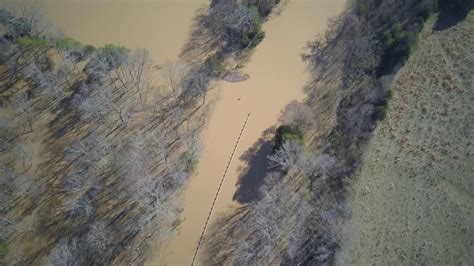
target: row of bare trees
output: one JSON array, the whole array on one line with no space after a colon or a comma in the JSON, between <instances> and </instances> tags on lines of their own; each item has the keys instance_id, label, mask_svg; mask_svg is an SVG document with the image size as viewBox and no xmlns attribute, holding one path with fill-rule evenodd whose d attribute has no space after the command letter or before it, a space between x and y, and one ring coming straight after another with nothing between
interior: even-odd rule
<instances>
[{"instance_id":1,"label":"row of bare trees","mask_svg":"<svg viewBox=\"0 0 474 266\"><path fill-rule=\"evenodd\" d=\"M228 58L240 56L264 37L259 29L262 21L279 1L213 1L209 9L203 8L197 16L193 31L183 53L183 62L167 62L161 69L163 84L157 86L150 56L145 49L130 50L114 44L96 48L63 36L44 20L38 11L25 9L16 14L4 9L0 9L0 22L7 30L0 39L1 89L1 109L8 115L1 123L0 145L5 156L1 155L2 188L7 196L2 197L1 222L4 226L0 238L4 261L13 264L75 265L120 263L141 264L147 259L149 247L167 237L178 221L180 189L193 171L200 151L199 134L207 116L208 104L206 96L218 69L209 57L218 53L219 64Z\"/></svg>"},{"instance_id":2,"label":"row of bare trees","mask_svg":"<svg viewBox=\"0 0 474 266\"><path fill-rule=\"evenodd\" d=\"M268 158L270 172L265 178L265 185L260 188L262 196L259 200L248 203L232 214L220 219L207 241L209 264L262 265L282 264L287 265L321 265L334 264L345 234L345 221L351 213L346 199L349 180L360 165L364 147L377 123L383 117L390 95L390 82L397 69L402 66L413 47L413 42L430 13L436 10L436 0L416 1L412 0L396 1L355 0L350 2L346 9L340 16L330 19L327 31L316 40L309 43L307 51L302 58L309 63L313 80L305 87L308 97L304 102L291 102L282 113L281 126L277 131L273 153Z\"/></svg>"},{"instance_id":3,"label":"row of bare trees","mask_svg":"<svg viewBox=\"0 0 474 266\"><path fill-rule=\"evenodd\" d=\"M436 12L436 1L382 1L358 0L351 1L344 12L339 16L330 20L327 31L315 41L309 43L307 53L303 55L303 59L310 63L310 68L314 79L306 88L308 96L305 102L314 111L322 111L316 114L334 118L328 130L314 123L309 128L309 136L316 132L319 138L310 140L307 146L323 155L316 159L310 159L319 166L316 172L308 173L310 191L314 198L311 221L302 228L305 241L298 244L296 255L283 257L286 263L319 264L334 264L347 229L345 223L351 212L346 198L351 178L360 166L362 162L364 148L379 120L383 119L390 96L390 83L397 70L404 64L413 48L414 37L421 31L424 22L432 12ZM289 123L299 120L294 118L284 122ZM325 121L322 117L316 121Z\"/></svg>"},{"instance_id":4,"label":"row of bare trees","mask_svg":"<svg viewBox=\"0 0 474 266\"><path fill-rule=\"evenodd\" d=\"M1 163L1 231L2 259L8 264L82 265L87 264L107 264L113 261L125 263L143 263L147 256L148 247L169 234L177 220L180 211L178 197L179 191L194 169L199 153L199 133L205 121L207 109L206 94L211 82L210 76L202 66L188 66L183 63L168 63L162 74L166 84L156 86L154 69L148 52L142 49L132 51L116 45L93 48L68 38L53 35L49 25L38 18L38 11L15 14L3 9L0 12L0 20L7 32L1 37L2 51L1 107L2 113L0 144L2 150ZM22 248L35 243L31 249Z\"/></svg>"},{"instance_id":5,"label":"row of bare trees","mask_svg":"<svg viewBox=\"0 0 474 266\"><path fill-rule=\"evenodd\" d=\"M243 265L304 264L310 261L306 248L312 245L316 235L321 239L328 230L339 230L335 224L335 214L326 213L322 215L314 205L330 204L335 200L325 193L328 187L327 180L336 163L335 157L325 154L318 155L306 149L303 144L295 141L286 141L277 151L268 158L272 169L265 178L265 183L260 189L261 197L257 200L248 203L231 214L221 217L213 224L205 241L206 252L205 263L209 265L220 265L224 264ZM327 246L314 252L318 257L319 262L329 261L335 243L327 239ZM318 180L313 183L307 179L311 176L318 176Z\"/></svg>"},{"instance_id":6,"label":"row of bare trees","mask_svg":"<svg viewBox=\"0 0 474 266\"><path fill-rule=\"evenodd\" d=\"M337 159L329 154L319 153L307 147L303 141L291 135L291 129L297 129L307 136L313 128L314 116L310 107L304 103L293 101L282 111L281 122L290 128L290 135L283 137L283 142L275 148L272 154L267 157L269 167L262 187L259 188L261 196L257 199L250 201L234 212L220 218L210 229L206 243L206 256L205 263L211 265L231 264L236 265L260 265L287 264L296 265L308 263L313 257L308 256L306 248L312 245L317 236L320 241L327 230L338 230L334 224L336 215L328 213L321 214L315 206L330 205L334 200L327 191L329 186L328 180L337 165ZM327 239L327 245L312 253L320 263L330 260L335 243Z\"/></svg>"}]
</instances>

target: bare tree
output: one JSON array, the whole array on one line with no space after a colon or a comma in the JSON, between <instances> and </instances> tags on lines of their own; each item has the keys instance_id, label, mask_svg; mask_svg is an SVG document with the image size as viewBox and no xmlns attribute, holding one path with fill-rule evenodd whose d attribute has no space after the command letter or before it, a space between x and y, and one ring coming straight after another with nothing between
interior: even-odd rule
<instances>
[{"instance_id":1,"label":"bare tree","mask_svg":"<svg viewBox=\"0 0 474 266\"><path fill-rule=\"evenodd\" d=\"M297 210L296 215L295 224L290 235L286 249L286 251L290 257L290 258L295 259L303 250L303 246L306 242L311 236L311 232L307 228L308 219L312 218L313 209L305 199L301 199L297 206Z\"/></svg>"},{"instance_id":2,"label":"bare tree","mask_svg":"<svg viewBox=\"0 0 474 266\"><path fill-rule=\"evenodd\" d=\"M284 2L286 0L246 0L242 2L246 3L248 5L252 5L256 6L261 16L265 17L269 15L272 11L280 2Z\"/></svg>"},{"instance_id":3,"label":"bare tree","mask_svg":"<svg viewBox=\"0 0 474 266\"><path fill-rule=\"evenodd\" d=\"M76 256L77 242L73 239L71 242L64 238L62 238L53 248L50 252L48 256L43 260L43 265L48 266L54 266L73 265L77 265L76 260Z\"/></svg>"},{"instance_id":4,"label":"bare tree","mask_svg":"<svg viewBox=\"0 0 474 266\"><path fill-rule=\"evenodd\" d=\"M183 80L184 82L185 78L190 70L190 67L183 63L178 61L179 62L174 63L167 61L163 66L162 71L163 75L162 75L168 88L170 88L173 93L174 97L177 99L182 92Z\"/></svg>"},{"instance_id":5,"label":"bare tree","mask_svg":"<svg viewBox=\"0 0 474 266\"><path fill-rule=\"evenodd\" d=\"M84 72L90 77L92 81L96 82L100 82L108 78L109 78L109 74L110 70L108 65L107 62L106 62L102 60L94 54L88 62L84 69Z\"/></svg>"},{"instance_id":6,"label":"bare tree","mask_svg":"<svg viewBox=\"0 0 474 266\"><path fill-rule=\"evenodd\" d=\"M91 177L89 173L88 173L83 170L79 170L65 178L64 184L64 188L67 193L73 193L86 190L91 188L93 186L94 182L93 178Z\"/></svg>"},{"instance_id":7,"label":"bare tree","mask_svg":"<svg viewBox=\"0 0 474 266\"><path fill-rule=\"evenodd\" d=\"M18 158L20 159L24 174L25 173L26 174L32 166L32 153L29 149L28 146L22 143L21 143L16 146L15 152Z\"/></svg>"},{"instance_id":8,"label":"bare tree","mask_svg":"<svg viewBox=\"0 0 474 266\"><path fill-rule=\"evenodd\" d=\"M93 206L91 201L87 195L83 195L79 197L75 195L71 195L66 198L65 206L67 211L74 217L88 218L92 216L94 213L94 206Z\"/></svg>"},{"instance_id":9,"label":"bare tree","mask_svg":"<svg viewBox=\"0 0 474 266\"><path fill-rule=\"evenodd\" d=\"M25 24L23 25L26 26L26 30L30 38L31 37L46 37L53 36L54 34L51 24L47 20L43 14L38 8L34 8L23 6L21 8L20 18L24 21L20 22Z\"/></svg>"},{"instance_id":10,"label":"bare tree","mask_svg":"<svg viewBox=\"0 0 474 266\"><path fill-rule=\"evenodd\" d=\"M318 169L319 174L323 176L325 176L329 175L331 170L332 170L335 165L337 161L336 158L330 155L326 154L321 154L316 160L316 165Z\"/></svg>"},{"instance_id":11,"label":"bare tree","mask_svg":"<svg viewBox=\"0 0 474 266\"><path fill-rule=\"evenodd\" d=\"M267 157L269 160L272 167L277 167L285 171L286 171L296 166L301 156L304 152L304 149L301 144L295 141L285 141L280 149L279 149L273 154Z\"/></svg>"},{"instance_id":12,"label":"bare tree","mask_svg":"<svg viewBox=\"0 0 474 266\"><path fill-rule=\"evenodd\" d=\"M131 158L136 158L144 161L148 166L148 161L152 160L156 166L168 160L169 152L169 146L171 142L171 137L165 127L161 125L156 128L156 129L138 133L132 138L133 149L130 154ZM140 158L143 156L145 158Z\"/></svg>"},{"instance_id":13,"label":"bare tree","mask_svg":"<svg viewBox=\"0 0 474 266\"><path fill-rule=\"evenodd\" d=\"M85 45L71 38L63 37L56 41L55 46L58 50L60 54L63 64L69 66L67 67L73 71L78 71L77 63L87 60L89 56L93 53L94 49L91 45Z\"/></svg>"},{"instance_id":14,"label":"bare tree","mask_svg":"<svg viewBox=\"0 0 474 266\"><path fill-rule=\"evenodd\" d=\"M235 264L238 265L250 265L255 262L256 256L257 258L258 251L255 249L254 244L246 239L236 239L232 242L234 242L235 249L234 251L237 256L236 255Z\"/></svg>"},{"instance_id":15,"label":"bare tree","mask_svg":"<svg viewBox=\"0 0 474 266\"><path fill-rule=\"evenodd\" d=\"M186 159L179 160L175 159L170 159L165 162L165 173L173 187L178 187L184 184L187 179L189 175L187 171L186 170Z\"/></svg>"},{"instance_id":16,"label":"bare tree","mask_svg":"<svg viewBox=\"0 0 474 266\"><path fill-rule=\"evenodd\" d=\"M110 111L110 107L112 99L112 91L107 87L103 88L93 88L93 94L81 100L79 107L79 109L84 118L89 120L93 119L97 119L99 122L105 120Z\"/></svg>"},{"instance_id":17,"label":"bare tree","mask_svg":"<svg viewBox=\"0 0 474 266\"><path fill-rule=\"evenodd\" d=\"M172 122L172 124L174 131L173 131L175 139L177 140L181 137L180 128L187 118L187 113L185 109L185 108L180 105L177 105L170 111L169 116Z\"/></svg>"},{"instance_id":18,"label":"bare tree","mask_svg":"<svg viewBox=\"0 0 474 266\"><path fill-rule=\"evenodd\" d=\"M0 185L4 191L5 192L1 194L6 198L2 198L2 202L5 202L5 204L9 201L10 197L8 196L12 194L11 189L11 184L14 179L15 179L15 175L11 167L2 162L0 162Z\"/></svg>"},{"instance_id":19,"label":"bare tree","mask_svg":"<svg viewBox=\"0 0 474 266\"><path fill-rule=\"evenodd\" d=\"M282 112L281 119L282 124L288 125L294 128L298 128L306 132L312 127L315 118L313 112L309 106L303 103L295 101L291 101L285 108Z\"/></svg>"},{"instance_id":20,"label":"bare tree","mask_svg":"<svg viewBox=\"0 0 474 266\"><path fill-rule=\"evenodd\" d=\"M330 174L332 169L336 162L336 160L334 157L327 154L323 154L318 156L311 152L305 152L300 154L297 162L296 167L304 176L309 177L326 177Z\"/></svg>"},{"instance_id":21,"label":"bare tree","mask_svg":"<svg viewBox=\"0 0 474 266\"><path fill-rule=\"evenodd\" d=\"M17 116L16 118L21 120L22 125L26 123L27 130L26 132L21 134L26 134L30 133L34 131L34 126L33 128L34 123L38 116L38 113L34 111L33 105L33 101L29 99L27 95L22 93L11 98L11 104Z\"/></svg>"},{"instance_id":22,"label":"bare tree","mask_svg":"<svg viewBox=\"0 0 474 266\"><path fill-rule=\"evenodd\" d=\"M227 25L229 25L230 14L238 7L235 1L220 1L209 8L205 7L198 10L198 14L196 16L194 26L189 39L186 43L181 56L187 60L192 62L198 58L199 60L203 60L210 54L212 54L224 48L227 42Z\"/></svg>"},{"instance_id":23,"label":"bare tree","mask_svg":"<svg viewBox=\"0 0 474 266\"><path fill-rule=\"evenodd\" d=\"M206 104L205 103L208 86L210 79L208 74L203 68L197 68L199 69L194 69L188 72L182 84L182 94L181 98L184 100L185 104L188 104L198 97L202 97L202 105Z\"/></svg>"},{"instance_id":24,"label":"bare tree","mask_svg":"<svg viewBox=\"0 0 474 266\"><path fill-rule=\"evenodd\" d=\"M143 49L138 49L133 51L132 51L125 62L124 66L126 73L127 79L131 84L132 88L135 88L139 96L141 101L143 102L143 98L142 91L150 86L152 76L151 75L152 64L150 56L147 50Z\"/></svg>"},{"instance_id":25,"label":"bare tree","mask_svg":"<svg viewBox=\"0 0 474 266\"><path fill-rule=\"evenodd\" d=\"M238 5L230 15L226 26L233 31L240 35L253 29L259 22L259 18L258 14L249 9L246 5ZM238 36L239 38L242 36Z\"/></svg>"},{"instance_id":26,"label":"bare tree","mask_svg":"<svg viewBox=\"0 0 474 266\"><path fill-rule=\"evenodd\" d=\"M11 126L10 122L4 119L0 119L0 150L1 152L5 152L9 150L13 147L13 140L15 139L16 135L14 131Z\"/></svg>"},{"instance_id":27,"label":"bare tree","mask_svg":"<svg viewBox=\"0 0 474 266\"><path fill-rule=\"evenodd\" d=\"M29 128L33 130L36 124L49 122L48 126L65 128L65 132L77 135L49 140L48 144L55 148L48 151L50 166L46 169L38 169L42 180L50 174L52 179L42 183L53 186L46 191L36 193L40 196L31 196L32 179L26 175L18 175L5 169L1 171L1 189L6 191L0 196L2 206L14 204L11 199L26 195L30 198L21 202L29 204L37 199L42 204L32 204L42 212L51 203L63 205L54 208L53 220L48 228L58 226L47 232L50 239L63 239L49 246L41 246L25 255L25 261L32 259L33 254L47 254L52 247L44 265L59 265L105 264L112 261L112 253L119 260L128 251L140 262L150 239L157 237L164 237L171 232L179 214L178 202L172 194L184 184L195 167L200 149L199 145L199 132L207 109L206 95L211 79L206 63L200 62L189 66L183 63L166 64L163 70L166 84L170 90L150 99L153 83L151 57L145 50L139 49L131 52L120 46L108 45L89 51L85 68L81 69L85 51L83 45L66 38L56 39L46 35L46 30L41 30L37 13L27 14L30 21L23 19L9 21L13 33L5 43L10 49L0 54L8 57L9 70L28 86L28 94L21 94L14 105L22 115L18 120L31 122ZM206 20L208 37L215 38L220 42L219 47L234 47L232 43L226 44L232 31L243 33L253 30L258 18L254 8L231 3L208 12L216 16ZM25 174L31 166L32 153L20 144L16 150L15 165L22 164ZM272 221L260 215L255 229L266 238L275 227ZM252 253L248 244L245 249L250 253L244 260L274 252L274 242L266 241L261 247L261 251ZM44 101L51 103L50 108L58 107L65 112L54 112L54 119L38 119ZM54 66L48 52L53 46L59 51L62 61ZM115 209L106 214L102 213L104 204L113 205ZM128 126L135 114L139 120L125 129L119 126ZM121 125L111 129L110 124L117 123ZM271 208L271 204L266 202L265 208ZM72 97L72 107L67 106ZM0 21L4 14L0 10ZM117 241L124 245L114 245Z\"/></svg>"},{"instance_id":28,"label":"bare tree","mask_svg":"<svg viewBox=\"0 0 474 266\"><path fill-rule=\"evenodd\" d=\"M271 258L275 257L279 252L278 247L280 240L281 242L280 235L286 230L284 230L286 218L289 210L286 210L290 201L291 193L289 193L287 186L275 186L264 189L262 199L257 202L252 204L249 215L249 219L245 222L244 227L249 227L252 235L254 248L257 250L257 255L255 263L259 263L262 261L267 261Z\"/></svg>"},{"instance_id":29,"label":"bare tree","mask_svg":"<svg viewBox=\"0 0 474 266\"><path fill-rule=\"evenodd\" d=\"M33 8L22 5L16 14L15 14L8 10L4 9L0 9L0 20L6 27L7 34L9 38L15 39L21 37L25 37L34 38L43 37L54 36L54 30L51 25L37 8Z\"/></svg>"},{"instance_id":30,"label":"bare tree","mask_svg":"<svg viewBox=\"0 0 474 266\"><path fill-rule=\"evenodd\" d=\"M71 57L65 56L62 53L60 56L62 60L57 72L56 75L60 81L61 85L63 87L67 84L68 88L72 86L71 79L75 78L74 74L77 74L74 72L79 72L79 70L78 70L75 62Z\"/></svg>"},{"instance_id":31,"label":"bare tree","mask_svg":"<svg viewBox=\"0 0 474 266\"><path fill-rule=\"evenodd\" d=\"M44 70L39 66L35 62L26 67L24 72L25 76L32 80L36 86L40 89L43 94L54 99L62 97L64 93L59 77L55 74L48 70Z\"/></svg>"},{"instance_id":32,"label":"bare tree","mask_svg":"<svg viewBox=\"0 0 474 266\"><path fill-rule=\"evenodd\" d=\"M103 257L107 258L112 252L113 238L113 234L109 226L103 221L100 221L93 224L85 237L86 242L88 251L92 254L95 254L98 258Z\"/></svg>"},{"instance_id":33,"label":"bare tree","mask_svg":"<svg viewBox=\"0 0 474 266\"><path fill-rule=\"evenodd\" d=\"M134 97L126 97L123 99L114 97L113 89L109 86L95 87L91 95L80 100L79 109L84 118L90 120L95 120L100 123L105 121L110 114L115 114L120 121L122 126L128 126L129 121L136 109Z\"/></svg>"},{"instance_id":34,"label":"bare tree","mask_svg":"<svg viewBox=\"0 0 474 266\"><path fill-rule=\"evenodd\" d=\"M197 162L197 160L201 151L201 147L199 143L199 135L194 133L195 132L187 132L189 133L183 135L180 139L182 146L184 149L184 151L181 156L181 161L178 163L183 166L185 172L190 173L194 170L194 167Z\"/></svg>"}]
</instances>

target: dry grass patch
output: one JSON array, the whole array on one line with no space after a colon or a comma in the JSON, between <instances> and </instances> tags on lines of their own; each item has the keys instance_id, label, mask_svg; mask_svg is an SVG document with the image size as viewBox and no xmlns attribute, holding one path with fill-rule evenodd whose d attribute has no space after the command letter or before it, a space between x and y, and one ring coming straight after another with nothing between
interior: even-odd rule
<instances>
[{"instance_id":1,"label":"dry grass patch","mask_svg":"<svg viewBox=\"0 0 474 266\"><path fill-rule=\"evenodd\" d=\"M351 199L353 217L349 224L352 232L339 257L341 263L354 265L389 264L469 265L474 263L472 255L474 250L474 155L473 106L474 94L472 90L474 73L474 13L470 13L465 21L442 32L424 32L419 48L400 72L393 88L393 97L390 102L386 118L377 128L369 145L360 174L356 177Z\"/></svg>"}]
</instances>

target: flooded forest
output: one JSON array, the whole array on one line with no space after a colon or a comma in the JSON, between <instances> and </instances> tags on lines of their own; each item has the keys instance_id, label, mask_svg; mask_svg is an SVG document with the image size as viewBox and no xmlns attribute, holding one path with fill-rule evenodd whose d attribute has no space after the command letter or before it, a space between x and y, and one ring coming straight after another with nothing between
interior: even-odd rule
<instances>
[{"instance_id":1,"label":"flooded forest","mask_svg":"<svg viewBox=\"0 0 474 266\"><path fill-rule=\"evenodd\" d=\"M148 1L0 0L0 265L349 265L390 264L469 265L474 263L474 167L473 93L474 61L474 3L469 0L152 0Z\"/></svg>"}]
</instances>

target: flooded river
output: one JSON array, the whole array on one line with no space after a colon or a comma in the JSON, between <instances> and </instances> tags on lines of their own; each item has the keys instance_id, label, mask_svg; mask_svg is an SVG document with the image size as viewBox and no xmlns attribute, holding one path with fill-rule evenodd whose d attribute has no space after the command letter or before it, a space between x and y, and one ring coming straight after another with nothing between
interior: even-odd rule
<instances>
[{"instance_id":1,"label":"flooded river","mask_svg":"<svg viewBox=\"0 0 474 266\"><path fill-rule=\"evenodd\" d=\"M250 60L242 71L250 76L248 80L238 83L230 83L220 82L216 93L217 100L207 128L203 133L203 144L204 148L196 173L190 180L184 192L183 212L181 217L183 221L171 238L170 242L161 249L149 263L151 265L189 265L191 261L216 191L242 126L249 112L251 115L236 151L212 217L211 222L222 213L231 211L239 204L233 200L239 177L239 168L246 164L239 158L257 142L265 130L276 124L281 110L289 101L304 98L302 89L308 78L305 65L299 57L307 41L312 40L316 34L324 31L328 18L338 14L343 8L345 0L292 0L281 14L270 19L264 26L266 37L254 52ZM83 42L98 46L108 43L120 44L129 48L145 48L149 50L156 64L177 58L189 33L191 22L196 10L209 1L201 0L122 0L118 1L108 0L40 0L39 4L53 24L62 29L66 35Z\"/></svg>"},{"instance_id":2,"label":"flooded river","mask_svg":"<svg viewBox=\"0 0 474 266\"><path fill-rule=\"evenodd\" d=\"M276 124L281 110L292 100L304 98L302 89L308 78L305 65L299 57L307 41L314 39L315 35L324 31L328 18L341 12L344 6L345 0L295 0L290 2L281 15L273 17L264 26L266 36L256 49L243 71L251 76L248 80L238 83L220 83L218 98L207 129L204 133L203 140L204 149L198 166L196 175L192 177L185 191L182 217L183 221L167 246L150 265L189 265L191 261L216 191L243 124L249 112L251 115L236 151L210 222L224 212L230 211L239 204L233 200L239 175L239 168L246 163L238 159L256 143L266 129ZM200 253L197 260L199 265L199 256L205 255Z\"/></svg>"}]
</instances>

